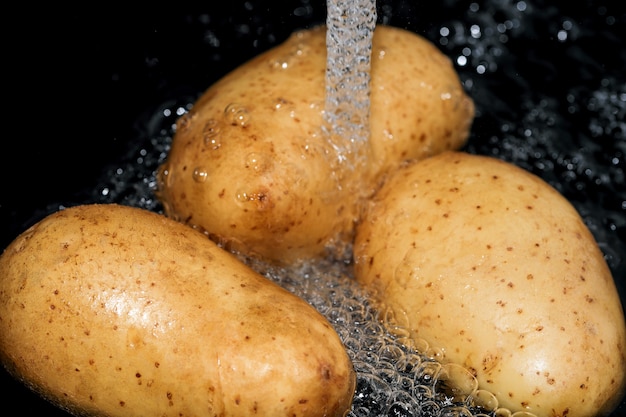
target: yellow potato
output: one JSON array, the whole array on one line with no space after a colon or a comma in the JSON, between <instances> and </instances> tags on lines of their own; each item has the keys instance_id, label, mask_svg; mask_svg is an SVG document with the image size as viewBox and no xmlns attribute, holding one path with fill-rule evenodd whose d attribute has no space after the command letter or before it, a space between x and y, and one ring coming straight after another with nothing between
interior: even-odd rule
<instances>
[{"instance_id":1,"label":"yellow potato","mask_svg":"<svg viewBox=\"0 0 626 417\"><path fill-rule=\"evenodd\" d=\"M350 408L356 378L346 350L329 323L307 303L253 271L204 236L186 226L149 211L117 205L87 205L56 212L22 234L5 251L0 259L0 358L10 372L54 403L80 416L343 416Z\"/></svg>"},{"instance_id":2,"label":"yellow potato","mask_svg":"<svg viewBox=\"0 0 626 417\"><path fill-rule=\"evenodd\" d=\"M356 278L407 323L414 340L423 339L435 350L444 352L444 361L461 364L474 373L481 388L491 391L498 398L500 406L512 411L525 410L540 416L580 417L609 414L624 393L626 365L626 333L623 312L613 278L593 237L572 205L544 181L520 168L493 158L456 152L446 152L396 171L375 196L363 221L357 228L355 246Z\"/></svg>"},{"instance_id":3,"label":"yellow potato","mask_svg":"<svg viewBox=\"0 0 626 417\"><path fill-rule=\"evenodd\" d=\"M205 232L215 240L233 249L274 261L288 263L328 254L341 258L343 245L351 241L361 198L371 195L383 174L405 160L419 159L447 149L457 149L465 143L474 114L473 102L465 94L450 60L428 41L409 31L378 25L374 34L371 71L370 161L357 173L339 161L327 135L322 133L325 87L326 49L324 26L297 32L282 44L262 54L228 74L209 88L197 101L189 113L180 118L167 160L160 168L158 195L167 215Z\"/></svg>"}]
</instances>

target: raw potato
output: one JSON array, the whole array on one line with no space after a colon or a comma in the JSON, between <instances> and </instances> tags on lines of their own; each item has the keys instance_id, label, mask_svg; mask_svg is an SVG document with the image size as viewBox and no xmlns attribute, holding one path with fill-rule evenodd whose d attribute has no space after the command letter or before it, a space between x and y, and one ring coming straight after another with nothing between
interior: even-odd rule
<instances>
[{"instance_id":1,"label":"raw potato","mask_svg":"<svg viewBox=\"0 0 626 417\"><path fill-rule=\"evenodd\" d=\"M297 32L282 44L262 54L238 68L210 87L194 105L190 112L180 118L167 161L160 167L159 196L168 215L207 233L215 240L233 249L281 263L291 263L329 254L341 258L343 245L353 239L354 223L358 218L360 198L370 196L383 174L405 160L420 159L442 151L461 147L466 141L474 114L473 102L464 92L450 60L428 41L409 31L378 25L374 34L371 71L371 159L364 170L354 172L341 163L322 130L325 95L326 44L324 26Z\"/></svg>"},{"instance_id":2,"label":"raw potato","mask_svg":"<svg viewBox=\"0 0 626 417\"><path fill-rule=\"evenodd\" d=\"M350 408L355 386L355 374L345 349L329 323L307 303L253 271L198 232L170 219L141 209L112 205L85 205L56 212L22 234L5 251L0 259L0 357L9 371L56 404L78 415L111 416L343 416Z\"/></svg>"},{"instance_id":3,"label":"raw potato","mask_svg":"<svg viewBox=\"0 0 626 417\"><path fill-rule=\"evenodd\" d=\"M463 365L476 374L480 387L495 394L501 406L513 411L522 410L541 416L578 417L609 414L624 393L626 365L626 334L623 311L611 273L593 237L572 205L544 181L520 168L493 158L456 152L446 152L397 171L374 198L362 224L357 229L355 246L356 276L359 282L376 292L381 301L406 320L413 337L425 340L436 350L444 350L445 360Z\"/></svg>"}]
</instances>

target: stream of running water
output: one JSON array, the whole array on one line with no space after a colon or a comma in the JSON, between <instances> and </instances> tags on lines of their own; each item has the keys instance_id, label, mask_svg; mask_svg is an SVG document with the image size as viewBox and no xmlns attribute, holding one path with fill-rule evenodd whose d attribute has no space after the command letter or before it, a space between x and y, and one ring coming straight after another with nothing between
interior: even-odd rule
<instances>
[{"instance_id":1,"label":"stream of running water","mask_svg":"<svg viewBox=\"0 0 626 417\"><path fill-rule=\"evenodd\" d=\"M326 37L327 51L326 84L325 119L327 132L341 162L347 162L358 166L363 155L363 148L369 137L370 71L372 40L377 18L376 5L375 0L327 0L327 33Z\"/></svg>"}]
</instances>

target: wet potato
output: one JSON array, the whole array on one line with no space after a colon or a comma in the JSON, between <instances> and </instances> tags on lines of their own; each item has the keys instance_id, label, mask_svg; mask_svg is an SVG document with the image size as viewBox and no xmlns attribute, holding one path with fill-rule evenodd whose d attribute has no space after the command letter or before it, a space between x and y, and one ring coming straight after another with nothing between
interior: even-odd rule
<instances>
[{"instance_id":1,"label":"wet potato","mask_svg":"<svg viewBox=\"0 0 626 417\"><path fill-rule=\"evenodd\" d=\"M447 152L400 169L393 174L373 199L357 231L355 245L356 279L377 294L380 301L405 320L414 340L424 340L435 350L444 352L444 361L463 365L475 374L480 388L491 391L498 398L500 405L514 411L528 411L542 417L575 417L607 415L616 407L624 392L626 364L626 329L624 315L611 273L593 237L574 208L560 194L541 179L515 166L493 158L456 152Z\"/></svg>"},{"instance_id":2,"label":"wet potato","mask_svg":"<svg viewBox=\"0 0 626 417\"><path fill-rule=\"evenodd\" d=\"M271 261L288 264L330 254L340 257L342 245L352 240L354 223L358 218L361 198L369 197L385 174L406 160L420 159L448 149L457 149L465 143L474 114L473 102L464 92L450 60L424 38L405 30L380 25L375 29L371 64L370 159L356 172L337 162L337 154L322 131L325 94L326 45L324 27L296 32L285 42L237 68L210 87L179 121L167 161L161 167L159 196L168 215L205 232L227 246Z\"/></svg>"},{"instance_id":3,"label":"wet potato","mask_svg":"<svg viewBox=\"0 0 626 417\"><path fill-rule=\"evenodd\" d=\"M15 239L0 257L0 360L14 376L57 405L79 416L342 416L349 410L355 387L355 374L343 345L327 320L307 303L253 271L197 231L161 215L146 210L115 205L87 205L62 210L47 217Z\"/></svg>"}]
</instances>

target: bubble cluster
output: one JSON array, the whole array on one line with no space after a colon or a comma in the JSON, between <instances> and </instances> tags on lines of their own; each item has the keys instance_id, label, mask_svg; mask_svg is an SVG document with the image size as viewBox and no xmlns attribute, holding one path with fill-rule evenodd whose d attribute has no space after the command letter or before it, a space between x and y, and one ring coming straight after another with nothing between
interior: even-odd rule
<instances>
[{"instance_id":1,"label":"bubble cluster","mask_svg":"<svg viewBox=\"0 0 626 417\"><path fill-rule=\"evenodd\" d=\"M272 267L255 260L241 258L249 265L283 287L309 302L331 322L346 347L357 374L357 391L349 417L381 415L412 416L474 416L497 412L501 414L506 410L497 407L495 396L485 391L479 391L477 379L464 367L449 363L442 363L435 357L428 355L428 350L422 341L423 352L404 342L402 337L409 334L397 320L372 301L372 297L351 277L349 265L329 262L310 263L293 269Z\"/></svg>"}]
</instances>

